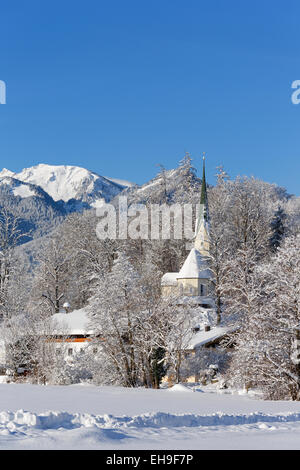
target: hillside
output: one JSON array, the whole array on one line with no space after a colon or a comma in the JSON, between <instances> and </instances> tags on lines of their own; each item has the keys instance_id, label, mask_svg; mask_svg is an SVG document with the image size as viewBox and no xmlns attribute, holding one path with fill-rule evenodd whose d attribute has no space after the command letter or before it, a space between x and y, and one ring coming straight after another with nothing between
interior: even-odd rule
<instances>
[{"instance_id":1,"label":"hillside","mask_svg":"<svg viewBox=\"0 0 300 470\"><path fill-rule=\"evenodd\" d=\"M20 223L19 228L24 232L32 232L32 237L37 237L42 236L52 230L55 226L61 222L66 215L66 211L62 205L54 201L51 196L40 187L36 185L22 182L10 176L5 176L0 178L0 208L4 207L10 212L20 219ZM22 242L28 241L31 237L25 237Z\"/></svg>"}]
</instances>

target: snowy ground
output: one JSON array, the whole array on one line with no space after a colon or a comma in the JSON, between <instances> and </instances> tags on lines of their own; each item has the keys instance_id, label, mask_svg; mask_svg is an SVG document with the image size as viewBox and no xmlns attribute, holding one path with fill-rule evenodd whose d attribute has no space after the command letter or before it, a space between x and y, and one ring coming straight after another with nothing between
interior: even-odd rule
<instances>
[{"instance_id":1,"label":"snowy ground","mask_svg":"<svg viewBox=\"0 0 300 470\"><path fill-rule=\"evenodd\" d=\"M64 386L38 386L26 384L0 384L0 450L9 449L104 449L108 450L159 449L187 450L198 449L300 449L300 403L284 401L277 402L263 401L252 396L218 392L213 389L199 388L194 391L183 386L160 390L130 389L123 389L119 387L99 387L88 385Z\"/></svg>"}]
</instances>

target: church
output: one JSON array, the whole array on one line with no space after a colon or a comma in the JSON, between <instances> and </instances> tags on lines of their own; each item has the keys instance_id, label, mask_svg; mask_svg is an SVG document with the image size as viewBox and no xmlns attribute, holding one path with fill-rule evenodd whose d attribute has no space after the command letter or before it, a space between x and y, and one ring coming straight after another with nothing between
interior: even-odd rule
<instances>
[{"instance_id":1,"label":"church","mask_svg":"<svg viewBox=\"0 0 300 470\"><path fill-rule=\"evenodd\" d=\"M187 303L204 308L214 308L214 276L210 266L210 249L209 218L205 169L205 161L203 156L203 172L200 202L198 208L198 217L196 223L195 236L193 242L193 246L179 272L167 273L164 274L161 281L162 297L173 296L178 297L178 303L181 300Z\"/></svg>"},{"instance_id":2,"label":"church","mask_svg":"<svg viewBox=\"0 0 300 470\"><path fill-rule=\"evenodd\" d=\"M186 305L193 314L192 325L189 325L191 335L189 341L184 347L182 351L185 357L191 355L195 357L201 352L202 348L213 350L220 345L220 342L231 332L231 328L219 321L216 313L215 296L215 283L213 270L211 269L212 261L210 249L211 245L210 236L210 227L205 169L205 160L203 157L203 171L200 202L197 209L198 216L196 222L195 230L192 247L179 272L165 273L161 280L161 288L162 296L166 298L172 298L171 302L177 305ZM200 371L184 379L188 382L199 382ZM212 369L209 373L216 374L217 369ZM171 378L164 377L163 381L170 381ZM211 367L217 367L212 364Z\"/></svg>"}]
</instances>

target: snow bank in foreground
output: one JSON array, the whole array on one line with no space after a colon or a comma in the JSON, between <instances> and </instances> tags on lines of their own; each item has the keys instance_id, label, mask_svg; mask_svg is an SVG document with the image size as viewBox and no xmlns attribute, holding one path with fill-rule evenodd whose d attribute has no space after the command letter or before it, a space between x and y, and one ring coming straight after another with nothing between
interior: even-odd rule
<instances>
[{"instance_id":1,"label":"snow bank in foreground","mask_svg":"<svg viewBox=\"0 0 300 470\"><path fill-rule=\"evenodd\" d=\"M41 386L29 384L0 384L0 450L47 449L174 449L299 449L300 435L300 403L286 401L274 402L260 400L253 396L219 392L213 387L192 387L186 384L167 389L157 390L140 388L100 387L89 385L59 386ZM196 392L187 394L186 388Z\"/></svg>"},{"instance_id":2,"label":"snow bank in foreground","mask_svg":"<svg viewBox=\"0 0 300 470\"><path fill-rule=\"evenodd\" d=\"M159 412L155 413L148 413L132 417L128 416L96 415L49 411L41 414L37 414L21 410L14 412L0 412L0 435L19 434L26 434L26 431L33 428L43 430L67 430L83 428L117 429L124 430L128 428L167 428L190 427L225 426L236 426L260 423L277 423L300 422L300 413L293 413L277 414L273 415L261 413L239 414L227 414L220 412L209 415L179 414L175 414Z\"/></svg>"}]
</instances>

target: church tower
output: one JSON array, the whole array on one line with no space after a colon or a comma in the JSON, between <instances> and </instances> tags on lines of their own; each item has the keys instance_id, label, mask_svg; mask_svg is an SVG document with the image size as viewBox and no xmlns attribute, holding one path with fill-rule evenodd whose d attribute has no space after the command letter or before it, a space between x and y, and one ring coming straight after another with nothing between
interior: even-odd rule
<instances>
[{"instance_id":1,"label":"church tower","mask_svg":"<svg viewBox=\"0 0 300 470\"><path fill-rule=\"evenodd\" d=\"M213 286L213 274L209 266L210 254L209 219L206 182L205 169L205 159L203 156L203 171L201 191L200 202L197 209L198 215L196 225L194 241L194 245L186 259L179 273L166 273L162 278L162 295L177 295L179 298L184 297L185 301L207 308L214 308L214 302L211 295Z\"/></svg>"},{"instance_id":2,"label":"church tower","mask_svg":"<svg viewBox=\"0 0 300 470\"><path fill-rule=\"evenodd\" d=\"M205 158L203 155L203 171L201 192L200 203L198 206L198 216L196 224L194 247L199 251L202 256L207 257L209 256L210 250L209 224L209 215L208 206L207 191L205 171Z\"/></svg>"}]
</instances>

